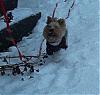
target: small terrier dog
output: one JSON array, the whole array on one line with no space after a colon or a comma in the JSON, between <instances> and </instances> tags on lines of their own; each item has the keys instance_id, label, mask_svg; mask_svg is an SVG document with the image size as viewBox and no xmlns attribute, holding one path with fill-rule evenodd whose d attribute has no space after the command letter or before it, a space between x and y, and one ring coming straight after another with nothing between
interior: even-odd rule
<instances>
[{"instance_id":1,"label":"small terrier dog","mask_svg":"<svg viewBox=\"0 0 100 95\"><path fill-rule=\"evenodd\" d=\"M43 35L46 40L46 44L47 48L46 46L46 51L48 55L53 55L55 51L56 52L58 51L62 48L63 49L67 49L68 45L67 41L66 43L67 39L67 36L68 32L67 32L65 20L63 19L51 18L53 17L48 16L47 19L47 24L44 28Z\"/></svg>"}]
</instances>

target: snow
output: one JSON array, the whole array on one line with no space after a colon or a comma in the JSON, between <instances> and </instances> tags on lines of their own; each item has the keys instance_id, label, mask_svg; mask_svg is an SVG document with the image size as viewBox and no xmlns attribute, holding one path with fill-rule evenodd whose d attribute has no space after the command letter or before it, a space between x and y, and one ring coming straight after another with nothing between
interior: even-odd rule
<instances>
[{"instance_id":1,"label":"snow","mask_svg":"<svg viewBox=\"0 0 100 95\"><path fill-rule=\"evenodd\" d=\"M13 10L12 13L14 17L11 23L9 24L11 25L18 22L19 21L28 17L32 15L33 15L32 10L31 8L17 8ZM4 29L6 27L6 23L2 20L0 20L0 30Z\"/></svg>"},{"instance_id":2,"label":"snow","mask_svg":"<svg viewBox=\"0 0 100 95\"><path fill-rule=\"evenodd\" d=\"M61 51L46 59L46 64L39 68L41 72L37 73L33 73L32 76L35 78L29 79L29 75L27 75L23 76L25 81L21 81L22 76L14 76L10 75L11 76L6 76L6 75L2 77L0 75L0 82L1 80L0 87L0 94L3 95L99 95L99 43L99 32L98 34L99 28L99 18L97 12L98 14L98 1L90 0L76 0L75 6L74 7L71 12L70 18L66 20L67 25L68 29L68 38L69 46L67 50L61 50ZM42 35L43 29L46 24L46 17L50 15L51 15L57 1L58 0L29 0L27 3L27 0L19 0L19 8L23 8L27 7L28 8L32 8L33 12L35 13L40 11L42 12L42 16L40 20L30 36L26 37L24 37L22 41L18 44L18 46L23 53L27 55L33 55L38 52L41 41L43 37ZM68 11L68 9L72 3L72 0L71 1L69 0L65 3L61 0L58 7L55 15L60 18L61 17L65 17ZM9 50L10 52L1 53L0 56L7 55L13 55L18 54L16 48L14 47L10 47ZM43 44L43 50L45 50L45 41Z\"/></svg>"}]
</instances>

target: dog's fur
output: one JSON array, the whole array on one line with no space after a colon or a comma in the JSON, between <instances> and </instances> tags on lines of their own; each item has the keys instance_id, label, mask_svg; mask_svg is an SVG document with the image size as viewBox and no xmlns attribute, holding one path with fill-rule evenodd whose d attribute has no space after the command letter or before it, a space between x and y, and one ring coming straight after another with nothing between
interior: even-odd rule
<instances>
[{"instance_id":1,"label":"dog's fur","mask_svg":"<svg viewBox=\"0 0 100 95\"><path fill-rule=\"evenodd\" d=\"M43 35L47 42L46 45L47 45L46 52L47 50L47 54L51 55L55 52L61 49L61 48L65 49L69 46L68 45L66 42L67 32L65 20L63 19L52 18L48 16L47 20L47 24L44 29L43 34Z\"/></svg>"}]
</instances>

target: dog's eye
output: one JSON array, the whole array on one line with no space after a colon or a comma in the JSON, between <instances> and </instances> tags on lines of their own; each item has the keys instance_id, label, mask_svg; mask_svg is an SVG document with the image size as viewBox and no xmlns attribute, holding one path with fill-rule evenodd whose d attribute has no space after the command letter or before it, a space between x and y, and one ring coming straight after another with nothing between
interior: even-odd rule
<instances>
[{"instance_id":1,"label":"dog's eye","mask_svg":"<svg viewBox=\"0 0 100 95\"><path fill-rule=\"evenodd\" d=\"M65 22L62 20L61 19L60 24L63 24Z\"/></svg>"}]
</instances>

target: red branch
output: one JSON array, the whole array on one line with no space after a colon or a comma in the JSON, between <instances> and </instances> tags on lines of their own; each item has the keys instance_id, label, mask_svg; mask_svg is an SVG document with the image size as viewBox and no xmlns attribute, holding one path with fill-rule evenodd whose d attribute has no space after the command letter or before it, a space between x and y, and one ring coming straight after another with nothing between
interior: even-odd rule
<instances>
[{"instance_id":1,"label":"red branch","mask_svg":"<svg viewBox=\"0 0 100 95\"><path fill-rule=\"evenodd\" d=\"M67 17L64 19L68 19L70 15L71 9L73 8L75 4L75 0L74 0L70 8L69 9ZM68 0L64 0L66 1Z\"/></svg>"},{"instance_id":2,"label":"red branch","mask_svg":"<svg viewBox=\"0 0 100 95\"><path fill-rule=\"evenodd\" d=\"M12 32L9 22L10 24L9 19L7 15L7 12L5 4L5 0L0 0L0 6L1 10L3 13L4 17L6 21L7 30L8 34L12 37L11 41L14 46L16 47L20 57L20 60L23 61L22 59L23 55L21 52L18 48L16 44L16 42L14 38L12 36Z\"/></svg>"}]
</instances>

